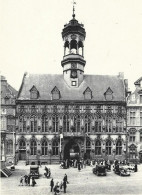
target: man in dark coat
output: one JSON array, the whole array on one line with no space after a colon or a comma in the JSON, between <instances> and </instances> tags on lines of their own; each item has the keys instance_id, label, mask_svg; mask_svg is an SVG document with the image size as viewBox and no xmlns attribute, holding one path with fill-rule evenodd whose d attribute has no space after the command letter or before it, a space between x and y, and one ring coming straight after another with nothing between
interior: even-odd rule
<instances>
[{"instance_id":1,"label":"man in dark coat","mask_svg":"<svg viewBox=\"0 0 142 195\"><path fill-rule=\"evenodd\" d=\"M66 173L64 177L63 180L64 181L67 183L69 183L68 180Z\"/></svg>"},{"instance_id":2,"label":"man in dark coat","mask_svg":"<svg viewBox=\"0 0 142 195\"><path fill-rule=\"evenodd\" d=\"M35 179L34 178L33 176L32 179L32 187L34 187L36 183Z\"/></svg>"},{"instance_id":3,"label":"man in dark coat","mask_svg":"<svg viewBox=\"0 0 142 195\"><path fill-rule=\"evenodd\" d=\"M135 164L134 169L135 172L137 172L137 164Z\"/></svg>"},{"instance_id":4,"label":"man in dark coat","mask_svg":"<svg viewBox=\"0 0 142 195\"><path fill-rule=\"evenodd\" d=\"M51 193L52 192L54 185L53 177L50 182L51 189Z\"/></svg>"},{"instance_id":5,"label":"man in dark coat","mask_svg":"<svg viewBox=\"0 0 142 195\"><path fill-rule=\"evenodd\" d=\"M30 187L30 179L31 179L30 175L28 175L27 182Z\"/></svg>"},{"instance_id":6,"label":"man in dark coat","mask_svg":"<svg viewBox=\"0 0 142 195\"><path fill-rule=\"evenodd\" d=\"M78 169L80 172L81 169L81 165L79 161L78 163Z\"/></svg>"},{"instance_id":7,"label":"man in dark coat","mask_svg":"<svg viewBox=\"0 0 142 195\"><path fill-rule=\"evenodd\" d=\"M67 183L66 181L63 181L63 185L64 193L66 193Z\"/></svg>"}]
</instances>

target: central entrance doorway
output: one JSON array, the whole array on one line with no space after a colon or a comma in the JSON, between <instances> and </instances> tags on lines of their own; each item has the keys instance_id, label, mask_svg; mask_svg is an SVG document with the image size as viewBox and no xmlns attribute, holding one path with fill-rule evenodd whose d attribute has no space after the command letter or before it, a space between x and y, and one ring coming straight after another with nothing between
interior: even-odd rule
<instances>
[{"instance_id":1,"label":"central entrance doorway","mask_svg":"<svg viewBox=\"0 0 142 195\"><path fill-rule=\"evenodd\" d=\"M64 149L64 157L65 161L67 159L79 159L80 153L80 149L77 143L72 139L70 140L69 141L65 146Z\"/></svg>"}]
</instances>

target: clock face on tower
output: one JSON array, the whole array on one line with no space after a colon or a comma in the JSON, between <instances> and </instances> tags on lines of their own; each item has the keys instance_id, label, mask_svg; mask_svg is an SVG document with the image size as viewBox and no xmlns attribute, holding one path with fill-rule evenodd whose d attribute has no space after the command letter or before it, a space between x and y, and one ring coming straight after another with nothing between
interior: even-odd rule
<instances>
[{"instance_id":1,"label":"clock face on tower","mask_svg":"<svg viewBox=\"0 0 142 195\"><path fill-rule=\"evenodd\" d=\"M71 77L73 78L77 78L77 71L76 70L72 70L71 73Z\"/></svg>"}]
</instances>

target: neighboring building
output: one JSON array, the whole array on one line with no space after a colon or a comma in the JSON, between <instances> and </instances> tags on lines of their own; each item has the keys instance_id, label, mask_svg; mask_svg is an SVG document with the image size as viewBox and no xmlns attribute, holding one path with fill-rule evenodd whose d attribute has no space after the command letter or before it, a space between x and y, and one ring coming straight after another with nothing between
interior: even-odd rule
<instances>
[{"instance_id":1,"label":"neighboring building","mask_svg":"<svg viewBox=\"0 0 142 195\"><path fill-rule=\"evenodd\" d=\"M7 165L12 162L14 163L15 151L15 109L16 107L15 102L17 94L17 92L12 86L7 83L7 81L4 76L1 76L1 105L0 109L1 121L1 161L5 162L5 165Z\"/></svg>"},{"instance_id":2,"label":"neighboring building","mask_svg":"<svg viewBox=\"0 0 142 195\"><path fill-rule=\"evenodd\" d=\"M134 84L135 84L135 91L128 97L127 110L127 117L128 117L127 121L128 139L128 157L130 160L131 161L135 161L133 160L138 159L142 164L142 76L141 78L137 80Z\"/></svg>"},{"instance_id":3,"label":"neighboring building","mask_svg":"<svg viewBox=\"0 0 142 195\"><path fill-rule=\"evenodd\" d=\"M23 80L21 85L16 103L17 120L16 124L17 128L16 135L16 142L17 160L26 160L28 164L46 163L56 163L63 159L75 157L90 159L98 159L102 158L112 160L116 158L122 160L126 158L126 106L127 80L124 80L122 72L118 76L104 75L88 75L84 74L84 69L86 62L84 59L84 44L86 33L83 24L78 23L73 13L73 18L63 27L62 36L64 43L64 55L61 64L63 68L63 75L37 74L24 74ZM64 136L61 140L60 134Z\"/></svg>"}]
</instances>

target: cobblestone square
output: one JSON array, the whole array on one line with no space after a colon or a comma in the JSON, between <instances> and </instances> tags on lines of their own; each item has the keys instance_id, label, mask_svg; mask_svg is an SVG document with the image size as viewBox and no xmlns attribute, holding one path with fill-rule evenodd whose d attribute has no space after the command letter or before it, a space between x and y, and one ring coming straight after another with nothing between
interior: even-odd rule
<instances>
[{"instance_id":1,"label":"cobblestone square","mask_svg":"<svg viewBox=\"0 0 142 195\"><path fill-rule=\"evenodd\" d=\"M74 195L79 194L79 195L84 194L138 194L142 194L142 165L138 165L138 172L134 173L135 172L131 172L131 175L128 177L122 177L118 175L114 174L114 173L111 169L111 172L107 172L107 176L97 176L92 173L92 169L93 167L88 166L79 172L77 168L62 169L57 165L47 165L47 167L51 169L51 175L54 179L54 183L58 182L57 181L61 182L63 178L65 173L67 174L69 183L67 186L67 195L70 194ZM44 175L45 169L44 171L45 165L43 165L39 168L40 174L40 178L36 179L36 183L35 187L27 186L19 186L20 176L24 175L29 173L30 166L26 166L16 166L15 172L14 170L9 178L3 177L1 179L1 194L6 195L45 195L49 194L50 195L55 193L50 192L50 179L45 178ZM59 193L64 195L64 192Z\"/></svg>"}]
</instances>

